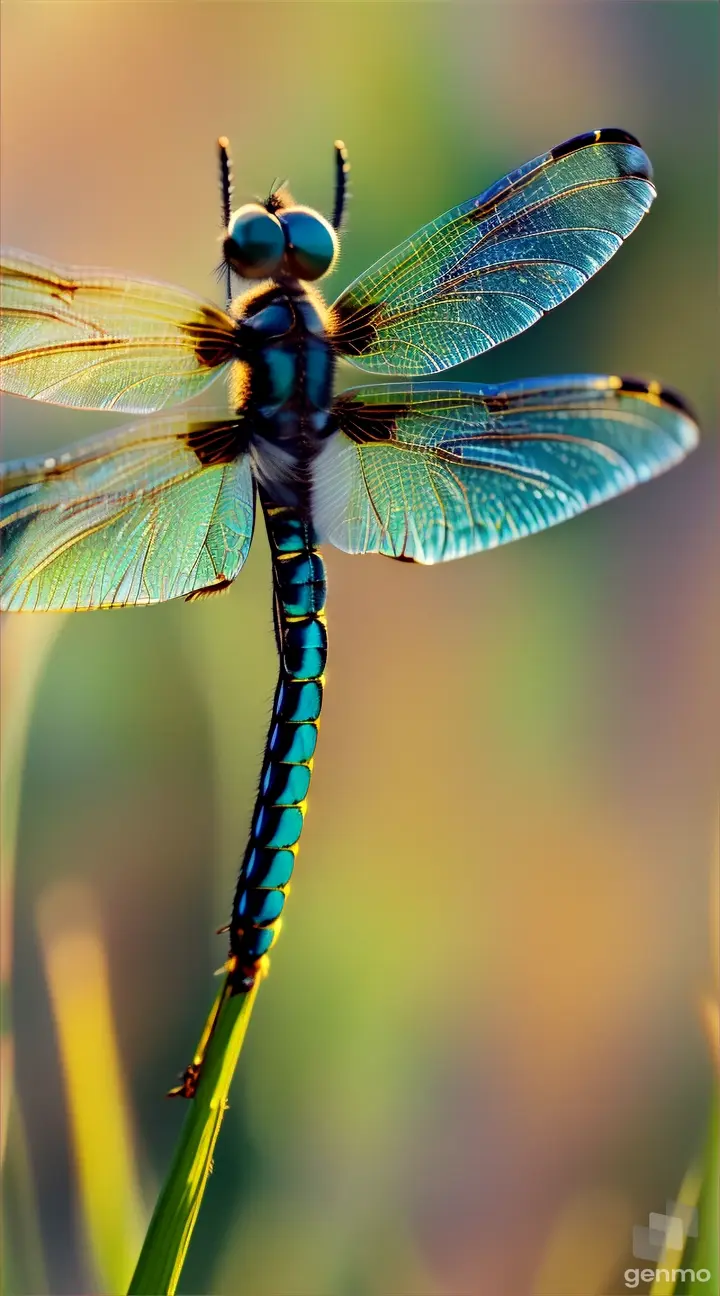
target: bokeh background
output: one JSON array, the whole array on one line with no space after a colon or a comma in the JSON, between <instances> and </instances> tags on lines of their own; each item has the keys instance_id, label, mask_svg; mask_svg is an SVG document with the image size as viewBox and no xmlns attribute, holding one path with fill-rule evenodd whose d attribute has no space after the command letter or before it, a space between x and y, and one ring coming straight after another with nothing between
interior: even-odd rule
<instances>
[{"instance_id":1,"label":"bokeh background","mask_svg":"<svg viewBox=\"0 0 720 1296\"><path fill-rule=\"evenodd\" d=\"M699 1004L713 988L708 917L714 814L710 754L714 722L711 466L716 420L716 6L703 3L80 3L5 3L2 15L2 240L66 263L105 265L179 284L219 301L215 137L227 132L233 144L238 202L288 175L298 199L329 210L334 137L349 144L353 202L331 298L364 267L425 221L562 139L603 124L637 133L653 159L660 198L629 244L582 292L524 335L466 367L462 377L481 381L578 370L655 376L683 391L700 412L706 439L689 463L653 484L547 534L458 564L428 570L329 552L329 681L311 805L284 932L261 993L180 1291L223 1296L615 1296L631 1258L632 1227L666 1206L704 1137L712 1074ZM267 545L259 532L246 571L225 599L71 618L8 618L3 628L4 780L3 970L13 1014L5 1019L7 1174L4 1193L6 1291L15 1294L123 1291L185 1112L162 1096L193 1052L226 947L212 931L223 922L246 834L275 678ZM121 420L6 399L3 457L48 451Z\"/></svg>"}]
</instances>

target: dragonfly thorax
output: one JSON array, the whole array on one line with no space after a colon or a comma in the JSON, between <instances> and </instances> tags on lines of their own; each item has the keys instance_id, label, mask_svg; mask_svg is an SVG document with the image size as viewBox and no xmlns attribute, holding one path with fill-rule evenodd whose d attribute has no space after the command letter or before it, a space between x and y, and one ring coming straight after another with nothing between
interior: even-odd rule
<instances>
[{"instance_id":1,"label":"dragonfly thorax","mask_svg":"<svg viewBox=\"0 0 720 1296\"><path fill-rule=\"evenodd\" d=\"M301 504L307 488L309 464L329 432L335 358L333 347L325 332L325 309L319 294L296 281L253 291L235 301L233 308L242 342L243 368L243 393L236 412L247 421L256 473L277 504Z\"/></svg>"}]
</instances>

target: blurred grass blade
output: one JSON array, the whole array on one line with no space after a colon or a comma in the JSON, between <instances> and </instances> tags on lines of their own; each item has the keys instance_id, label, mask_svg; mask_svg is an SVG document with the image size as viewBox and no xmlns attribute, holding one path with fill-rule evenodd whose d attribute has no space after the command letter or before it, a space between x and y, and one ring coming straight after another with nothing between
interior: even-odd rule
<instances>
[{"instance_id":1,"label":"blurred grass blade","mask_svg":"<svg viewBox=\"0 0 720 1296\"><path fill-rule=\"evenodd\" d=\"M711 881L710 916L714 982L714 993L705 997L702 1004L702 1017L707 1037L714 1070L714 1093L702 1168L703 1182L698 1206L699 1226L698 1238L691 1240L689 1261L696 1275L699 1271L708 1270L712 1276L712 1286L696 1278L688 1290L691 1296L699 1292L720 1291L720 842L718 842Z\"/></svg>"},{"instance_id":2,"label":"blurred grass blade","mask_svg":"<svg viewBox=\"0 0 720 1296\"><path fill-rule=\"evenodd\" d=\"M716 1090L703 1160L688 1171L681 1186L676 1203L683 1217L697 1211L698 1237L689 1237L683 1246L676 1248L666 1247L657 1263L656 1276L650 1291L650 1296L707 1296L720 1290L719 1193L720 1171L720 1129L718 1119L718 1094Z\"/></svg>"},{"instance_id":3,"label":"blurred grass blade","mask_svg":"<svg viewBox=\"0 0 720 1296\"><path fill-rule=\"evenodd\" d=\"M560 1204L554 1216L533 1276L530 1296L558 1296L571 1290L570 1275L581 1275L585 1292L602 1293L608 1292L608 1281L626 1242L632 1223L632 1208L626 1195L621 1190L588 1186Z\"/></svg>"},{"instance_id":4,"label":"blurred grass blade","mask_svg":"<svg viewBox=\"0 0 720 1296\"><path fill-rule=\"evenodd\" d=\"M60 630L61 619L32 616L25 618L4 618L0 635L0 785L0 1165L4 1157L13 1087L13 1044L10 1009L15 865L22 782L29 726L36 686L51 647Z\"/></svg>"},{"instance_id":5,"label":"blurred grass blade","mask_svg":"<svg viewBox=\"0 0 720 1296\"><path fill-rule=\"evenodd\" d=\"M720 1097L717 1086L711 1120L709 1125L703 1169L703 1182L698 1204L699 1229L697 1238L692 1239L686 1262L693 1269L695 1276L688 1287L689 1296L720 1290L720 1154L720 1123L719 1119ZM710 1282L701 1279L696 1276L706 1270L712 1275Z\"/></svg>"},{"instance_id":6,"label":"blurred grass blade","mask_svg":"<svg viewBox=\"0 0 720 1296\"><path fill-rule=\"evenodd\" d=\"M257 992L259 980L249 993L230 996L227 978L214 1004L193 1063L203 1065L197 1091L191 1102L172 1165L156 1206L129 1290L129 1296L171 1296L175 1293L212 1165L212 1157L226 1108L229 1088L240 1053Z\"/></svg>"},{"instance_id":7,"label":"blurred grass blade","mask_svg":"<svg viewBox=\"0 0 720 1296\"><path fill-rule=\"evenodd\" d=\"M684 1253L687 1249L684 1242L678 1247L666 1245L656 1265L656 1276L650 1289L650 1296L672 1296L680 1291L675 1275L682 1264ZM681 1208L683 1217L690 1214L697 1209L702 1185L702 1175L700 1167L695 1165L686 1173L677 1196L676 1205Z\"/></svg>"},{"instance_id":8,"label":"blurred grass blade","mask_svg":"<svg viewBox=\"0 0 720 1296\"><path fill-rule=\"evenodd\" d=\"M28 617L4 619L0 636L0 909L0 1166L3 1172L2 1211L2 1291L31 1291L39 1296L48 1290L35 1189L23 1116L14 1093L14 1050L10 1007L14 913L14 884L20 803L29 727L37 682L62 623L59 618Z\"/></svg>"},{"instance_id":9,"label":"blurred grass blade","mask_svg":"<svg viewBox=\"0 0 720 1296\"><path fill-rule=\"evenodd\" d=\"M38 909L38 924L51 1002L58 1035L85 1238L99 1287L113 1295L124 1290L142 1232L143 1214L132 1132L110 995L108 970L100 926L87 889L67 883L43 894Z\"/></svg>"},{"instance_id":10,"label":"blurred grass blade","mask_svg":"<svg viewBox=\"0 0 720 1296\"><path fill-rule=\"evenodd\" d=\"M698 1231L696 1237L689 1236L683 1247L676 1249L666 1248L658 1264L650 1296L696 1296L720 1291L720 850L717 850L711 877L710 898L711 956L713 960L714 994L704 996L701 1005L701 1018L707 1035L714 1072L713 1098L704 1153L699 1163L686 1174L677 1199L683 1215L697 1209ZM669 1277L656 1277L658 1272L669 1271Z\"/></svg>"},{"instance_id":11,"label":"blurred grass blade","mask_svg":"<svg viewBox=\"0 0 720 1296\"><path fill-rule=\"evenodd\" d=\"M35 1296L45 1296L49 1289L45 1266L38 1208L23 1115L15 1097L12 1116L8 1131L5 1163L3 1167L4 1190L2 1194L2 1271L0 1279L2 1293L31 1293Z\"/></svg>"}]
</instances>

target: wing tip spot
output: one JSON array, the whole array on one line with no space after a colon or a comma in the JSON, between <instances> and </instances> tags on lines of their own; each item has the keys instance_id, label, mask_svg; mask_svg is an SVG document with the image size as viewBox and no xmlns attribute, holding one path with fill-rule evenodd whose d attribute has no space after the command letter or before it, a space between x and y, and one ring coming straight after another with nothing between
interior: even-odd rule
<instances>
[{"instance_id":1,"label":"wing tip spot","mask_svg":"<svg viewBox=\"0 0 720 1296\"><path fill-rule=\"evenodd\" d=\"M682 395L672 388L667 387L655 380L646 381L624 376L611 379L611 384L620 394L624 394L650 398L653 403L663 404L675 409L697 424L697 417L693 409Z\"/></svg>"},{"instance_id":2,"label":"wing tip spot","mask_svg":"<svg viewBox=\"0 0 720 1296\"><path fill-rule=\"evenodd\" d=\"M556 161L590 145L597 144L623 143L642 149L640 142L634 135L620 128L610 127L582 133L561 143L550 150L550 157Z\"/></svg>"}]
</instances>

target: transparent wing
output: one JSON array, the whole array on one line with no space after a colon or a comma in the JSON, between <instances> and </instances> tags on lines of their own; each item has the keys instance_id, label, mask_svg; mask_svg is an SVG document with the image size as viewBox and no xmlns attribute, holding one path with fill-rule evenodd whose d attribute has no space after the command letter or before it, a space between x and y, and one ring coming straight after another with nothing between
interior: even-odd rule
<instances>
[{"instance_id":1,"label":"transparent wing","mask_svg":"<svg viewBox=\"0 0 720 1296\"><path fill-rule=\"evenodd\" d=\"M477 552L547 528L655 476L679 461L697 444L697 425L678 397L656 385L605 376L573 376L524 381L503 386L419 386L390 384L347 391L335 402L334 411L339 430L331 435L314 464L313 515L318 535L349 553L376 553L430 564Z\"/></svg>"},{"instance_id":2,"label":"transparent wing","mask_svg":"<svg viewBox=\"0 0 720 1296\"><path fill-rule=\"evenodd\" d=\"M186 292L149 281L129 279L106 272L62 269L27 254L3 250L0 257L0 390L43 401L82 408L147 413L190 398L207 386L233 357L234 323L224 312Z\"/></svg>"},{"instance_id":3,"label":"transparent wing","mask_svg":"<svg viewBox=\"0 0 720 1296\"><path fill-rule=\"evenodd\" d=\"M650 162L634 137L619 129L605 129L576 137L529 162L480 195L448 211L390 252L350 285L331 310L330 327L338 351L361 368L376 372L418 376L439 372L475 356L523 331L577 290L611 258L644 215L655 196Z\"/></svg>"},{"instance_id":4,"label":"transparent wing","mask_svg":"<svg viewBox=\"0 0 720 1296\"><path fill-rule=\"evenodd\" d=\"M3 465L0 473L2 492L0 519L0 608L11 611L79 610L151 603L222 589L240 572L250 546L254 517L254 488L247 455L240 451L238 420L199 420L175 414L89 440L51 458Z\"/></svg>"}]
</instances>

